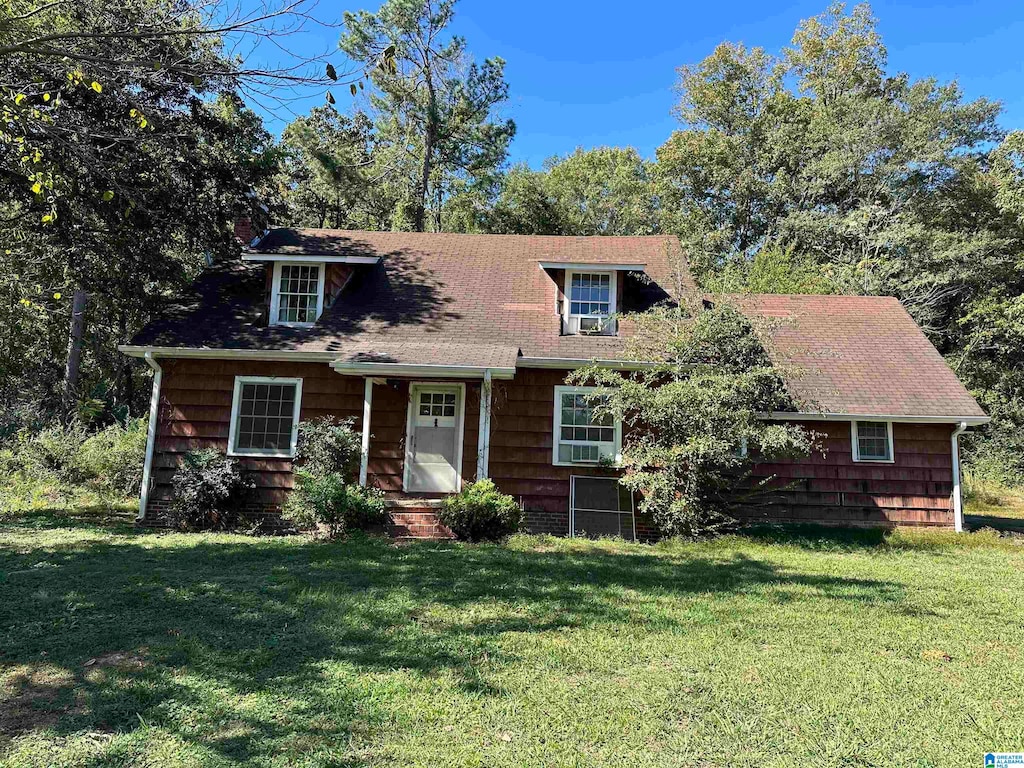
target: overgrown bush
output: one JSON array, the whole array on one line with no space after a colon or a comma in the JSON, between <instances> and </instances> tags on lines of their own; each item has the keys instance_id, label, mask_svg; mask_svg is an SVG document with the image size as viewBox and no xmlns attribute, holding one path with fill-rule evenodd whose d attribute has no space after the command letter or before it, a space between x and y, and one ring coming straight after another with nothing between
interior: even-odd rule
<instances>
[{"instance_id":1,"label":"overgrown bush","mask_svg":"<svg viewBox=\"0 0 1024 768\"><path fill-rule=\"evenodd\" d=\"M358 467L361 450L361 437L353 428L353 419L347 419L337 423L331 417L324 417L299 423L296 453L296 461L307 473L324 476L333 473L338 473L346 477L352 475Z\"/></svg>"},{"instance_id":2,"label":"overgrown bush","mask_svg":"<svg viewBox=\"0 0 1024 768\"><path fill-rule=\"evenodd\" d=\"M341 536L352 530L371 528L383 524L386 518L386 508L383 493L379 490L360 487L353 482L360 458L361 444L360 435L354 431L352 418L339 422L327 417L300 423L296 455L295 486L282 510L282 516L301 529L322 531L332 537Z\"/></svg>"},{"instance_id":3,"label":"overgrown bush","mask_svg":"<svg viewBox=\"0 0 1024 768\"><path fill-rule=\"evenodd\" d=\"M88 429L78 420L65 424L56 422L34 433L24 430L18 433L13 451L15 461L20 464L20 469L27 477L35 480L74 484L84 481L87 477L80 460L80 452L88 437Z\"/></svg>"},{"instance_id":4,"label":"overgrown bush","mask_svg":"<svg viewBox=\"0 0 1024 768\"><path fill-rule=\"evenodd\" d=\"M101 488L115 494L129 496L138 494L141 484L147 439L147 421L143 419L134 419L123 425L115 423L87 438L81 446L78 459L78 465L85 476L95 480Z\"/></svg>"},{"instance_id":5,"label":"overgrown bush","mask_svg":"<svg viewBox=\"0 0 1024 768\"><path fill-rule=\"evenodd\" d=\"M319 475L299 469L296 473L296 484L283 509L282 516L302 530L321 530L333 539L353 530L363 530L384 524L386 517L386 507L383 492L378 489L366 488L347 482L342 474L335 472Z\"/></svg>"},{"instance_id":6,"label":"overgrown bush","mask_svg":"<svg viewBox=\"0 0 1024 768\"><path fill-rule=\"evenodd\" d=\"M492 480L484 478L466 487L459 493L445 498L439 516L442 523L450 529L457 538L471 542L488 541L499 541L520 530L523 520L523 512L512 496L499 492Z\"/></svg>"},{"instance_id":7,"label":"overgrown bush","mask_svg":"<svg viewBox=\"0 0 1024 768\"><path fill-rule=\"evenodd\" d=\"M169 512L170 521L181 530L227 530L237 527L243 519L243 509L254 488L253 480L242 473L238 461L213 449L189 452L174 475L172 482L174 497Z\"/></svg>"}]
</instances>

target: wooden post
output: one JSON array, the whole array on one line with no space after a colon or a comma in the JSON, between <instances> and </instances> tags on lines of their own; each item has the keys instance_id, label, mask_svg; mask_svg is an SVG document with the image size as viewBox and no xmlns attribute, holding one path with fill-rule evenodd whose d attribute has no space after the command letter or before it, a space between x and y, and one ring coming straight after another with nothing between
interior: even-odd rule
<instances>
[{"instance_id":1,"label":"wooden post","mask_svg":"<svg viewBox=\"0 0 1024 768\"><path fill-rule=\"evenodd\" d=\"M76 288L73 294L72 309L67 346L63 401L65 416L70 416L77 398L81 361L82 345L84 333L85 312L87 297L85 291Z\"/></svg>"}]
</instances>

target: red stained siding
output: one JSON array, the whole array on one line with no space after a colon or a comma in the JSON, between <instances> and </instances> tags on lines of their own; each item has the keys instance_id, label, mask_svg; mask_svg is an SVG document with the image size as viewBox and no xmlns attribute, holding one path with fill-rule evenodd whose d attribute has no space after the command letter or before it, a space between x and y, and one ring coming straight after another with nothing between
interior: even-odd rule
<instances>
[{"instance_id":1,"label":"red stained siding","mask_svg":"<svg viewBox=\"0 0 1024 768\"><path fill-rule=\"evenodd\" d=\"M825 435L826 456L816 454L804 460L757 465L754 478L768 479L777 490L742 511L749 520L857 525L951 525L952 466L950 444L952 425L894 424L895 464L854 463L848 422L809 422L804 426ZM158 515L170 498L170 478L185 451L209 447L226 451L235 375L302 377L301 419L328 415L354 418L356 430L362 427L364 379L340 375L323 363L248 362L184 359L161 361L164 372L153 474L155 485L150 508ZM614 471L592 467L556 467L552 462L554 387L564 382L566 370L518 369L515 379L494 381L489 471L497 486L523 504L531 532L565 535L568 531L570 475L614 475ZM374 385L368 474L370 482L394 497L401 497L409 384L406 380L390 380ZM253 472L259 490L253 508L272 513L278 509L292 485L291 460L245 458L242 466ZM466 381L465 386L465 415L462 472L464 483L476 478L480 382ZM647 538L654 534L649 520L637 519L638 533Z\"/></svg>"},{"instance_id":2,"label":"red stained siding","mask_svg":"<svg viewBox=\"0 0 1024 768\"><path fill-rule=\"evenodd\" d=\"M777 491L758 500L743 511L747 519L773 522L808 522L836 525L886 525L953 526L951 434L954 425L893 423L894 463L853 462L850 422L805 422L803 426L822 435L827 454L816 453L803 460L756 465L754 480L768 480Z\"/></svg>"}]
</instances>

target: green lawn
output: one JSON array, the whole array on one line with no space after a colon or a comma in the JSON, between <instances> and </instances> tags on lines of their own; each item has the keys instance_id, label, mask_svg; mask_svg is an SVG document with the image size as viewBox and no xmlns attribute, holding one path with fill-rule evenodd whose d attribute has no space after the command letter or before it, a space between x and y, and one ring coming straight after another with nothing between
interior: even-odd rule
<instances>
[{"instance_id":1,"label":"green lawn","mask_svg":"<svg viewBox=\"0 0 1024 768\"><path fill-rule=\"evenodd\" d=\"M97 519L36 514L0 520L0 761L9 765L550 766L981 766L985 750L1024 750L1024 545L988 534L760 534L696 544L637 545L522 537L505 547L426 543L401 546L375 538L325 544L292 538L142 533Z\"/></svg>"}]
</instances>

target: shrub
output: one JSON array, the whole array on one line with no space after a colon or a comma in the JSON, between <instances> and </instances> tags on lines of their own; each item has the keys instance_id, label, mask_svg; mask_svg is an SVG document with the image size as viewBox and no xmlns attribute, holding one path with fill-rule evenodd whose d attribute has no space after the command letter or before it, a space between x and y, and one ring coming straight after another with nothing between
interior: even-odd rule
<instances>
[{"instance_id":1,"label":"shrub","mask_svg":"<svg viewBox=\"0 0 1024 768\"><path fill-rule=\"evenodd\" d=\"M87 428L79 421L73 421L68 424L57 422L33 434L24 429L18 433L14 454L24 474L30 478L37 480L73 484L81 482L86 479L87 475L80 462L80 451L88 436Z\"/></svg>"},{"instance_id":2,"label":"shrub","mask_svg":"<svg viewBox=\"0 0 1024 768\"><path fill-rule=\"evenodd\" d=\"M483 541L498 541L518 531L523 521L522 511L512 497L498 491L492 480L484 478L466 487L460 493L446 497L440 511L440 520L460 539L474 542Z\"/></svg>"},{"instance_id":3,"label":"shrub","mask_svg":"<svg viewBox=\"0 0 1024 768\"><path fill-rule=\"evenodd\" d=\"M172 524L184 530L227 530L238 526L242 519L242 509L251 494L254 485L251 479L243 475L236 460L211 449L187 453L183 463L177 470L172 479L174 499L170 507L169 514Z\"/></svg>"},{"instance_id":4,"label":"shrub","mask_svg":"<svg viewBox=\"0 0 1024 768\"><path fill-rule=\"evenodd\" d=\"M318 474L301 469L296 472L296 487L290 495L282 512L282 517L304 530L323 529L331 538L340 536L351 530L364 529L382 524L387 517L383 491L363 487L346 482L345 477L337 472Z\"/></svg>"},{"instance_id":5,"label":"shrub","mask_svg":"<svg viewBox=\"0 0 1024 768\"><path fill-rule=\"evenodd\" d=\"M85 476L96 480L101 489L122 495L134 495L140 491L147 438L147 423L145 419L134 419L123 425L114 423L86 439L80 449L78 464Z\"/></svg>"},{"instance_id":6,"label":"shrub","mask_svg":"<svg viewBox=\"0 0 1024 768\"><path fill-rule=\"evenodd\" d=\"M361 450L361 436L352 429L353 419L347 419L339 423L333 421L329 416L318 419L301 422L298 428L298 438L296 452L296 460L307 473L323 476L334 473L338 473L347 478L351 477L358 467Z\"/></svg>"}]
</instances>

